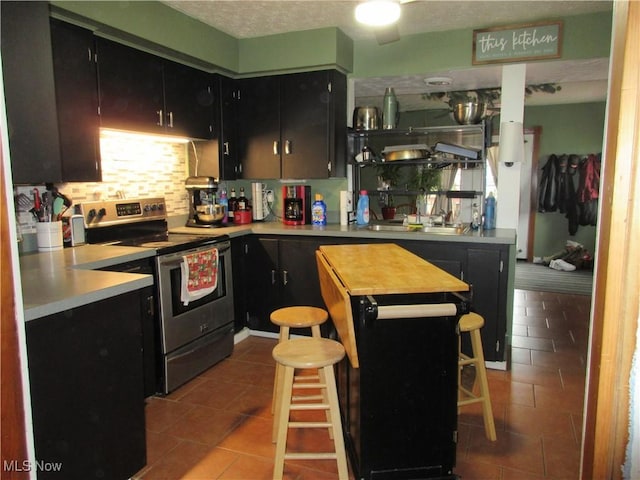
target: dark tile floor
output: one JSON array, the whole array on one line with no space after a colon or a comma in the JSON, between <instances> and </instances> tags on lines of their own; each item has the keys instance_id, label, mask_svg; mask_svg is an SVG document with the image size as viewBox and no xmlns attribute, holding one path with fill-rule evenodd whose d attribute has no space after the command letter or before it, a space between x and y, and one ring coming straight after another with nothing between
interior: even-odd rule
<instances>
[{"instance_id":1,"label":"dark tile floor","mask_svg":"<svg viewBox=\"0 0 640 480\"><path fill-rule=\"evenodd\" d=\"M480 404L464 407L460 412L456 473L466 480L489 480L578 479L590 298L583 296L515 290L512 365L509 371L488 370L488 374L498 439L495 443L485 439ZM233 356L210 369L183 387L164 398L156 397L148 399L146 410L148 465L133 478L139 479L223 479L248 480L271 479L275 447L271 440L271 402L274 365L271 354L275 339L250 337L235 347ZM338 478L334 461L299 461L286 463L285 478L301 480ZM323 438L299 435L293 440L306 445L329 442L325 431Z\"/></svg>"}]
</instances>

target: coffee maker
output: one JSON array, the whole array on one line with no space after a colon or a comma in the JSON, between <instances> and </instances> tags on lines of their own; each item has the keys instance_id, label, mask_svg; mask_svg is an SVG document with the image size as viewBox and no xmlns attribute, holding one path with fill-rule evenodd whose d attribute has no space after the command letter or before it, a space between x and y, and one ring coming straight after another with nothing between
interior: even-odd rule
<instances>
[{"instance_id":1,"label":"coffee maker","mask_svg":"<svg viewBox=\"0 0 640 480\"><path fill-rule=\"evenodd\" d=\"M216 179L212 177L198 176L187 177L185 183L185 187L188 192L189 198L189 216L186 225L188 227L212 227L219 226L223 221L225 212L224 206L216 204L216 193L218 188L218 184Z\"/></svg>"},{"instance_id":2,"label":"coffee maker","mask_svg":"<svg viewBox=\"0 0 640 480\"><path fill-rule=\"evenodd\" d=\"M311 187L303 185L287 185L282 187L283 209L283 223L286 225L298 225L311 224Z\"/></svg>"}]
</instances>

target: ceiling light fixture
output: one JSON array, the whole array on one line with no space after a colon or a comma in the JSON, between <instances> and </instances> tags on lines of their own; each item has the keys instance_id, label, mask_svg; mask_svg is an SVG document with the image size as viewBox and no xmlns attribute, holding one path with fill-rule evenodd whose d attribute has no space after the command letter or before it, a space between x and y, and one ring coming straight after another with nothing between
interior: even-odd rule
<instances>
[{"instance_id":1,"label":"ceiling light fixture","mask_svg":"<svg viewBox=\"0 0 640 480\"><path fill-rule=\"evenodd\" d=\"M355 12L355 17L357 21L363 24L371 26L386 26L394 23L400 18L400 5L398 1L390 0L369 0L357 5Z\"/></svg>"}]
</instances>

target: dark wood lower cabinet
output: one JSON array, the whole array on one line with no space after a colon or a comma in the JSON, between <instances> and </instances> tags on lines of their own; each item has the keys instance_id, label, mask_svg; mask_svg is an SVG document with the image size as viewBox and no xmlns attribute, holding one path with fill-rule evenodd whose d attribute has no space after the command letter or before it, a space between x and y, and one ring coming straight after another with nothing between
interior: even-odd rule
<instances>
[{"instance_id":1,"label":"dark wood lower cabinet","mask_svg":"<svg viewBox=\"0 0 640 480\"><path fill-rule=\"evenodd\" d=\"M321 295L315 257L315 252L320 245L346 243L345 239L321 237L272 237L254 237L250 239L247 254L247 264L250 265L247 281L247 288L250 293L247 298L248 326L252 329L264 331L277 332L278 328L269 321L271 311L285 306L304 305L325 308Z\"/></svg>"},{"instance_id":2,"label":"dark wood lower cabinet","mask_svg":"<svg viewBox=\"0 0 640 480\"><path fill-rule=\"evenodd\" d=\"M38 470L38 479L128 479L143 467L146 461L141 318L145 289L104 300L56 314L27 322L26 328L30 386L36 461L44 467Z\"/></svg>"},{"instance_id":3,"label":"dark wood lower cabinet","mask_svg":"<svg viewBox=\"0 0 640 480\"><path fill-rule=\"evenodd\" d=\"M243 318L247 318L248 325L251 329L273 332L278 330L269 320L269 313L280 306L309 305L324 307L320 293L314 252L322 245L353 243L395 243L471 285L472 291L471 308L485 318L485 327L481 330L486 361L505 361L509 251L509 245L413 240L385 240L341 237L293 236L274 236L247 236L248 247L245 253L247 304ZM380 275L385 275L384 259L380 259Z\"/></svg>"}]
</instances>

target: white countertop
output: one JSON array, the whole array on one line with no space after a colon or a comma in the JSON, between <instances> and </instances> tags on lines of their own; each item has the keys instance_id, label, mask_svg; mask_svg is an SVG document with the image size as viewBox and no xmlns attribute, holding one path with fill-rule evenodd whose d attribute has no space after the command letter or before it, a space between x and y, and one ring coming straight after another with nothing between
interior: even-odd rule
<instances>
[{"instance_id":1,"label":"white countertop","mask_svg":"<svg viewBox=\"0 0 640 480\"><path fill-rule=\"evenodd\" d=\"M131 247L84 245L52 252L24 254L20 258L20 269L25 320L32 320L149 286L153 284L153 275L100 271L95 269L152 256L156 253L150 249Z\"/></svg>"}]
</instances>

